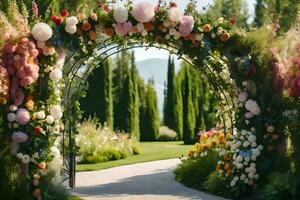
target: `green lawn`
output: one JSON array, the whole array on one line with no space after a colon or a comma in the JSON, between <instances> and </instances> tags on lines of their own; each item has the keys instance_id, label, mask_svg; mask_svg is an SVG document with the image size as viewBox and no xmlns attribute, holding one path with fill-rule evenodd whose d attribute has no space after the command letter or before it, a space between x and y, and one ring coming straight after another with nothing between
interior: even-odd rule
<instances>
[{"instance_id":1,"label":"green lawn","mask_svg":"<svg viewBox=\"0 0 300 200\"><path fill-rule=\"evenodd\" d=\"M140 153L139 155L131 156L125 159L94 164L77 164L77 171L87 171L100 170L118 166L131 164L150 161L160 160L174 158L178 158L182 156L182 155L186 156L188 152L193 146L194 145L183 145L183 142L141 142L140 145Z\"/></svg>"}]
</instances>

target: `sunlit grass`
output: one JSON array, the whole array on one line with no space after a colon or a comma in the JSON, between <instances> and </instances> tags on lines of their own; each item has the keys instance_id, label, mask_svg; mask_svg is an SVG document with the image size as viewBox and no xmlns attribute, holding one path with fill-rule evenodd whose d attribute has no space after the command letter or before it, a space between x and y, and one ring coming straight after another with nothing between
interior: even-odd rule
<instances>
[{"instance_id":1,"label":"sunlit grass","mask_svg":"<svg viewBox=\"0 0 300 200\"><path fill-rule=\"evenodd\" d=\"M150 161L161 160L165 159L178 158L182 156L187 156L188 151L192 148L192 145L183 145L183 142L141 142L140 144L140 148L141 152L140 155L131 156L125 159L94 164L78 164L77 167L77 171L87 171L100 170L118 166L131 164L145 162Z\"/></svg>"}]
</instances>

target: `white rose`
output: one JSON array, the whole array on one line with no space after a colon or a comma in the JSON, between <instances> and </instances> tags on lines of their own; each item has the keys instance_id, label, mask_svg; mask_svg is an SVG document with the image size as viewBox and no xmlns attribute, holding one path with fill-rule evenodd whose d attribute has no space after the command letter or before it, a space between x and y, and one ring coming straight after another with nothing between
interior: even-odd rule
<instances>
[{"instance_id":1,"label":"white rose","mask_svg":"<svg viewBox=\"0 0 300 200\"><path fill-rule=\"evenodd\" d=\"M138 23L136 26L139 32L142 32L144 30L144 26L143 23Z\"/></svg>"},{"instance_id":2,"label":"white rose","mask_svg":"<svg viewBox=\"0 0 300 200\"><path fill-rule=\"evenodd\" d=\"M248 175L249 180L250 179L254 179L254 174L250 173Z\"/></svg>"},{"instance_id":3,"label":"white rose","mask_svg":"<svg viewBox=\"0 0 300 200\"><path fill-rule=\"evenodd\" d=\"M32 36L33 36L35 40L39 41L44 42L50 39L51 38L53 33L51 27L47 24L42 22L38 22L40 23L35 24L32 30Z\"/></svg>"},{"instance_id":4,"label":"white rose","mask_svg":"<svg viewBox=\"0 0 300 200\"><path fill-rule=\"evenodd\" d=\"M255 174L254 178L257 180L259 179L259 174Z\"/></svg>"},{"instance_id":5,"label":"white rose","mask_svg":"<svg viewBox=\"0 0 300 200\"><path fill-rule=\"evenodd\" d=\"M30 156L26 154L24 156L23 154L21 161L22 159L22 163L27 164L31 161Z\"/></svg>"},{"instance_id":6,"label":"white rose","mask_svg":"<svg viewBox=\"0 0 300 200\"><path fill-rule=\"evenodd\" d=\"M168 20L173 21L171 22L176 22L176 23L180 21L182 19L183 15L183 14L180 10L180 9L176 7L173 7L169 9L168 8L167 15Z\"/></svg>"},{"instance_id":7,"label":"white rose","mask_svg":"<svg viewBox=\"0 0 300 200\"><path fill-rule=\"evenodd\" d=\"M54 122L54 118L50 115L46 117L46 123L48 124L52 124Z\"/></svg>"},{"instance_id":8,"label":"white rose","mask_svg":"<svg viewBox=\"0 0 300 200\"><path fill-rule=\"evenodd\" d=\"M17 106L13 104L14 105L10 105L9 108L9 110L12 112L14 112L18 110L18 107Z\"/></svg>"},{"instance_id":9,"label":"white rose","mask_svg":"<svg viewBox=\"0 0 300 200\"><path fill-rule=\"evenodd\" d=\"M55 105L51 107L50 112L51 116L56 120L61 118L63 114L61 110L61 106L59 105Z\"/></svg>"},{"instance_id":10,"label":"white rose","mask_svg":"<svg viewBox=\"0 0 300 200\"><path fill-rule=\"evenodd\" d=\"M252 155L251 158L252 161L256 161L256 156L254 155Z\"/></svg>"},{"instance_id":11,"label":"white rose","mask_svg":"<svg viewBox=\"0 0 300 200\"><path fill-rule=\"evenodd\" d=\"M70 34L75 34L77 31L77 27L74 25L70 26L66 25L65 27L65 31Z\"/></svg>"},{"instance_id":12,"label":"white rose","mask_svg":"<svg viewBox=\"0 0 300 200\"><path fill-rule=\"evenodd\" d=\"M46 116L44 111L38 111L40 112L36 113L36 117L41 120L42 118L43 120Z\"/></svg>"},{"instance_id":13,"label":"white rose","mask_svg":"<svg viewBox=\"0 0 300 200\"><path fill-rule=\"evenodd\" d=\"M258 105L256 101L249 99L251 100L248 100L245 104L245 108L249 111L255 115L259 115L260 111L260 107Z\"/></svg>"},{"instance_id":14,"label":"white rose","mask_svg":"<svg viewBox=\"0 0 300 200\"><path fill-rule=\"evenodd\" d=\"M221 24L224 22L224 17L220 17L219 19L218 17L218 23Z\"/></svg>"},{"instance_id":15,"label":"white rose","mask_svg":"<svg viewBox=\"0 0 300 200\"><path fill-rule=\"evenodd\" d=\"M119 7L114 8L114 13L113 11L115 21L119 23L123 23L127 21L128 19L128 12L127 8L126 8L123 6L117 6Z\"/></svg>"},{"instance_id":16,"label":"white rose","mask_svg":"<svg viewBox=\"0 0 300 200\"><path fill-rule=\"evenodd\" d=\"M256 138L257 139L255 135L251 135L248 137L248 141L251 143L252 143L256 142Z\"/></svg>"},{"instance_id":17,"label":"white rose","mask_svg":"<svg viewBox=\"0 0 300 200\"><path fill-rule=\"evenodd\" d=\"M13 128L16 128L14 129L19 128L19 124L17 123L13 123Z\"/></svg>"},{"instance_id":18,"label":"white rose","mask_svg":"<svg viewBox=\"0 0 300 200\"><path fill-rule=\"evenodd\" d=\"M7 120L10 122L14 122L16 118L16 117L15 113L9 113L7 116Z\"/></svg>"},{"instance_id":19,"label":"white rose","mask_svg":"<svg viewBox=\"0 0 300 200\"><path fill-rule=\"evenodd\" d=\"M259 145L258 148L261 152L264 148L263 145Z\"/></svg>"},{"instance_id":20,"label":"white rose","mask_svg":"<svg viewBox=\"0 0 300 200\"><path fill-rule=\"evenodd\" d=\"M244 175L243 173L240 177L240 180L244 180L246 177L245 173Z\"/></svg>"},{"instance_id":21,"label":"white rose","mask_svg":"<svg viewBox=\"0 0 300 200\"><path fill-rule=\"evenodd\" d=\"M237 184L236 183L235 181L231 181L231 182L230 186L233 187Z\"/></svg>"},{"instance_id":22,"label":"white rose","mask_svg":"<svg viewBox=\"0 0 300 200\"><path fill-rule=\"evenodd\" d=\"M76 26L78 23L78 21L77 17L73 16L69 17L66 19L66 25L69 26Z\"/></svg>"},{"instance_id":23,"label":"white rose","mask_svg":"<svg viewBox=\"0 0 300 200\"><path fill-rule=\"evenodd\" d=\"M17 153L16 157L20 159L22 159L23 155L22 153Z\"/></svg>"},{"instance_id":24,"label":"white rose","mask_svg":"<svg viewBox=\"0 0 300 200\"><path fill-rule=\"evenodd\" d=\"M238 156L236 159L236 162L240 162L239 163L243 161L243 157L242 156Z\"/></svg>"},{"instance_id":25,"label":"white rose","mask_svg":"<svg viewBox=\"0 0 300 200\"><path fill-rule=\"evenodd\" d=\"M50 79L55 82L60 80L61 78L62 80L62 71L59 69L54 69L54 71L53 69L49 75Z\"/></svg>"},{"instance_id":26,"label":"white rose","mask_svg":"<svg viewBox=\"0 0 300 200\"><path fill-rule=\"evenodd\" d=\"M252 154L257 157L260 156L261 153L260 152L257 148L256 149L252 149Z\"/></svg>"}]
</instances>

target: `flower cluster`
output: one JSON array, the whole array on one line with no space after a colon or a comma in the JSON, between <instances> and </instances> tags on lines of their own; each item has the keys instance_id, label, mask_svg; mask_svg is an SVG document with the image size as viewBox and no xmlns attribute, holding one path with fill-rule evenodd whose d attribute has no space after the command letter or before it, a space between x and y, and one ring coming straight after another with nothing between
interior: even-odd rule
<instances>
[{"instance_id":1,"label":"flower cluster","mask_svg":"<svg viewBox=\"0 0 300 200\"><path fill-rule=\"evenodd\" d=\"M212 129L213 130L203 133L200 134L200 140L195 145L195 150L191 150L189 153L189 157L191 158L201 156L199 157L203 157L207 155L208 151L218 151L218 149L223 148L225 145L226 147L226 140L232 136L229 134L226 135L220 131L219 131Z\"/></svg>"},{"instance_id":2,"label":"flower cluster","mask_svg":"<svg viewBox=\"0 0 300 200\"><path fill-rule=\"evenodd\" d=\"M7 102L9 98L9 92L10 82L8 73L6 69L7 68L2 67L1 63L0 65L0 105L5 105Z\"/></svg>"}]
</instances>

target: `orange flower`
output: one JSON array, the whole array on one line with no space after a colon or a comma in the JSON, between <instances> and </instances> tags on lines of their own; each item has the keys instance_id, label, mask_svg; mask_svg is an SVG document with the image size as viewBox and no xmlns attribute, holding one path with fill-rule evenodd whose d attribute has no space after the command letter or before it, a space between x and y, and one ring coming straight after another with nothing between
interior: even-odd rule
<instances>
[{"instance_id":1,"label":"orange flower","mask_svg":"<svg viewBox=\"0 0 300 200\"><path fill-rule=\"evenodd\" d=\"M114 35L114 29L112 28L106 28L105 31L106 34L111 37Z\"/></svg>"},{"instance_id":2,"label":"orange flower","mask_svg":"<svg viewBox=\"0 0 300 200\"><path fill-rule=\"evenodd\" d=\"M227 32L223 33L222 33L220 37L221 41L225 42L229 40L230 38L230 34Z\"/></svg>"},{"instance_id":3,"label":"orange flower","mask_svg":"<svg viewBox=\"0 0 300 200\"><path fill-rule=\"evenodd\" d=\"M216 172L217 171L221 170L221 165L219 163L216 168Z\"/></svg>"},{"instance_id":4,"label":"orange flower","mask_svg":"<svg viewBox=\"0 0 300 200\"><path fill-rule=\"evenodd\" d=\"M38 164L38 168L44 170L46 169L46 162L42 162Z\"/></svg>"},{"instance_id":5,"label":"orange flower","mask_svg":"<svg viewBox=\"0 0 300 200\"><path fill-rule=\"evenodd\" d=\"M163 32L166 32L167 29L166 28L162 23L158 28Z\"/></svg>"},{"instance_id":6,"label":"orange flower","mask_svg":"<svg viewBox=\"0 0 300 200\"><path fill-rule=\"evenodd\" d=\"M86 19L86 15L84 13L80 13L78 16L78 18L81 22L82 21Z\"/></svg>"},{"instance_id":7,"label":"orange flower","mask_svg":"<svg viewBox=\"0 0 300 200\"><path fill-rule=\"evenodd\" d=\"M0 105L5 105L7 103L7 99L3 97L0 97Z\"/></svg>"},{"instance_id":8,"label":"orange flower","mask_svg":"<svg viewBox=\"0 0 300 200\"><path fill-rule=\"evenodd\" d=\"M90 30L92 26L91 25L90 23L86 22L84 22L82 26L82 30L87 32L88 31Z\"/></svg>"},{"instance_id":9,"label":"orange flower","mask_svg":"<svg viewBox=\"0 0 300 200\"><path fill-rule=\"evenodd\" d=\"M144 23L144 26L145 30L149 32L150 31L153 29L153 26L151 22L146 22L148 23Z\"/></svg>"},{"instance_id":10,"label":"orange flower","mask_svg":"<svg viewBox=\"0 0 300 200\"><path fill-rule=\"evenodd\" d=\"M37 189L34 189L33 194L34 197L38 199L41 197L42 193L40 189L39 188L35 188Z\"/></svg>"},{"instance_id":11,"label":"orange flower","mask_svg":"<svg viewBox=\"0 0 300 200\"><path fill-rule=\"evenodd\" d=\"M33 96L34 95L30 94L26 96L26 101L28 101L33 100Z\"/></svg>"},{"instance_id":12,"label":"orange flower","mask_svg":"<svg viewBox=\"0 0 300 200\"><path fill-rule=\"evenodd\" d=\"M35 64L34 58L33 57L29 57L28 59L28 63L31 64Z\"/></svg>"},{"instance_id":13,"label":"orange flower","mask_svg":"<svg viewBox=\"0 0 300 200\"><path fill-rule=\"evenodd\" d=\"M205 24L203 27L203 31L207 33L211 31L212 29L211 25L209 24Z\"/></svg>"},{"instance_id":14,"label":"orange flower","mask_svg":"<svg viewBox=\"0 0 300 200\"><path fill-rule=\"evenodd\" d=\"M226 163L224 167L225 170L229 170L230 166L229 163Z\"/></svg>"},{"instance_id":15,"label":"orange flower","mask_svg":"<svg viewBox=\"0 0 300 200\"><path fill-rule=\"evenodd\" d=\"M89 34L90 39L93 41L95 41L97 36L95 31L90 31Z\"/></svg>"},{"instance_id":16,"label":"orange flower","mask_svg":"<svg viewBox=\"0 0 300 200\"><path fill-rule=\"evenodd\" d=\"M34 107L35 104L33 100L28 100L30 101L27 101L25 105L28 110L31 111L35 108Z\"/></svg>"},{"instance_id":17,"label":"orange flower","mask_svg":"<svg viewBox=\"0 0 300 200\"><path fill-rule=\"evenodd\" d=\"M227 171L227 175L230 176L232 173L232 169L228 169Z\"/></svg>"}]
</instances>

